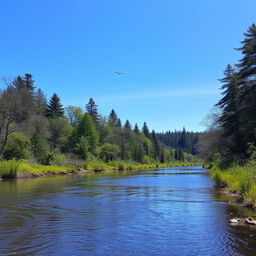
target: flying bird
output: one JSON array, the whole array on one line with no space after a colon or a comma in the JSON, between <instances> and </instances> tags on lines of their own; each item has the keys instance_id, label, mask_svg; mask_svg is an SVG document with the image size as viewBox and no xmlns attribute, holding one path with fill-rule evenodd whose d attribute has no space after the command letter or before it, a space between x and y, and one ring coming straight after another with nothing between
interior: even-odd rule
<instances>
[{"instance_id":1,"label":"flying bird","mask_svg":"<svg viewBox=\"0 0 256 256\"><path fill-rule=\"evenodd\" d=\"M118 75L121 75L125 73L122 72L114 72Z\"/></svg>"}]
</instances>

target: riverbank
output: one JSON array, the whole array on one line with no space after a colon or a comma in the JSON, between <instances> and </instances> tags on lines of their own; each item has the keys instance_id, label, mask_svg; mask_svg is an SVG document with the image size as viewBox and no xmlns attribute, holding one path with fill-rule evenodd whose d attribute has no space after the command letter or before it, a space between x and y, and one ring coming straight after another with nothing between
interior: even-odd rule
<instances>
[{"instance_id":1,"label":"riverbank","mask_svg":"<svg viewBox=\"0 0 256 256\"><path fill-rule=\"evenodd\" d=\"M138 169L161 168L174 167L181 166L185 166L198 165L198 163L192 162L176 162L160 164L161 163L150 164L146 164L132 163L121 161L114 161L106 163L98 161L90 162L86 162L81 165L76 165L65 167L61 166L43 165L29 163L25 161L10 160L0 162L0 179L11 179L32 178L37 177L59 175L78 174L82 174L96 172L111 171L134 170Z\"/></svg>"},{"instance_id":2,"label":"riverbank","mask_svg":"<svg viewBox=\"0 0 256 256\"><path fill-rule=\"evenodd\" d=\"M226 169L222 170L217 167L213 167L210 172L210 176L215 182L217 186L222 188L232 194L239 196L237 202L247 207L256 208L256 161L249 161L246 165L242 166L234 165Z\"/></svg>"}]
</instances>

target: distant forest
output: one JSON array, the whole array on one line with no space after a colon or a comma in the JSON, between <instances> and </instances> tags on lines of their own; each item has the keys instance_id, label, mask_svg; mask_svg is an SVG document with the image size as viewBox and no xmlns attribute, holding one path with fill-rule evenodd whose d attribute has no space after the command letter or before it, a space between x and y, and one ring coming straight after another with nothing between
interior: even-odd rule
<instances>
[{"instance_id":1,"label":"distant forest","mask_svg":"<svg viewBox=\"0 0 256 256\"><path fill-rule=\"evenodd\" d=\"M157 133L157 138L158 138L160 142L169 147L177 149L181 149L185 152L195 155L198 153L197 150L197 146L199 135L203 134L200 132L188 132L184 127L182 131L170 131L159 133Z\"/></svg>"},{"instance_id":2,"label":"distant forest","mask_svg":"<svg viewBox=\"0 0 256 256\"><path fill-rule=\"evenodd\" d=\"M190 161L194 158L190 153L195 154L195 144L197 140L197 133L186 132L185 129L181 132L168 132L164 134L157 134L154 130L150 130L146 122L142 125L141 130L136 123L133 127L128 119L123 124L113 108L107 117L98 113L98 107L93 98L90 98L83 108L71 105L64 108L59 97L55 92L48 101L42 89L36 87L36 84L31 74L26 73L22 76L18 76L9 81L6 81L0 94L0 159L27 159L30 161L45 164L65 164L71 161L89 161L100 160L105 162L118 160L131 161L148 164L153 163L165 163L173 161Z\"/></svg>"}]
</instances>

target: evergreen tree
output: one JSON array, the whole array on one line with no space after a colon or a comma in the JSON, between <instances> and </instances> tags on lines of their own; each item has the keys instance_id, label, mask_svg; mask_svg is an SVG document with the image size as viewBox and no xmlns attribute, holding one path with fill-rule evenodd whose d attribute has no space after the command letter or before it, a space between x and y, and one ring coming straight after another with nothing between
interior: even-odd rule
<instances>
[{"instance_id":1,"label":"evergreen tree","mask_svg":"<svg viewBox=\"0 0 256 256\"><path fill-rule=\"evenodd\" d=\"M61 103L60 104L60 99L56 93L54 93L50 100L48 105L47 106L46 113L47 117L55 118L58 117L62 117L64 114L64 109Z\"/></svg>"},{"instance_id":2,"label":"evergreen tree","mask_svg":"<svg viewBox=\"0 0 256 256\"><path fill-rule=\"evenodd\" d=\"M33 78L31 74L25 73L24 78L23 76L24 86L33 94L34 91L36 87L35 87Z\"/></svg>"},{"instance_id":3,"label":"evergreen tree","mask_svg":"<svg viewBox=\"0 0 256 256\"><path fill-rule=\"evenodd\" d=\"M92 117L95 122L97 122L99 118L97 107L98 107L93 99L94 98L90 98L88 104L86 104L86 110Z\"/></svg>"},{"instance_id":4,"label":"evergreen tree","mask_svg":"<svg viewBox=\"0 0 256 256\"><path fill-rule=\"evenodd\" d=\"M120 123L118 120L118 117L114 109L112 109L110 113L108 118L108 122L111 127L115 127L113 126L117 127Z\"/></svg>"},{"instance_id":5,"label":"evergreen tree","mask_svg":"<svg viewBox=\"0 0 256 256\"><path fill-rule=\"evenodd\" d=\"M36 91L34 96L35 110L37 115L44 115L45 113L45 111L47 107L47 101L46 97L41 89L37 89L37 91Z\"/></svg>"},{"instance_id":6,"label":"evergreen tree","mask_svg":"<svg viewBox=\"0 0 256 256\"><path fill-rule=\"evenodd\" d=\"M256 27L253 23L245 34L245 39L241 42L243 46L238 49L243 54L243 58L242 58L237 66L239 69L239 86L241 93L240 99L239 103L241 111L241 123L243 123L243 128L242 135L244 142L243 144L247 144L252 143L256 146L256 131L255 133L256 125L256 79Z\"/></svg>"},{"instance_id":7,"label":"evergreen tree","mask_svg":"<svg viewBox=\"0 0 256 256\"><path fill-rule=\"evenodd\" d=\"M122 126L121 119L119 117L116 122L116 127L117 127L121 128Z\"/></svg>"},{"instance_id":8,"label":"evergreen tree","mask_svg":"<svg viewBox=\"0 0 256 256\"><path fill-rule=\"evenodd\" d=\"M78 126L75 132L76 139L77 143L83 135L84 136L88 142L88 150L93 154L95 154L99 140L99 135L96 128L95 124L90 114L89 113L85 113L84 117L82 119L78 124Z\"/></svg>"},{"instance_id":9,"label":"evergreen tree","mask_svg":"<svg viewBox=\"0 0 256 256\"><path fill-rule=\"evenodd\" d=\"M42 137L39 131L37 130L33 135L31 139L31 148L34 156L39 162L44 163L45 163L47 155L47 150L45 142Z\"/></svg>"},{"instance_id":10,"label":"evergreen tree","mask_svg":"<svg viewBox=\"0 0 256 256\"><path fill-rule=\"evenodd\" d=\"M240 121L239 122L240 117L239 108L239 96L240 92L239 92L237 75L231 65L228 65L224 73L224 78L220 79L223 84L221 88L223 91L222 93L223 97L216 105L222 109L222 113L218 121L219 121L222 127L224 132L224 136L230 138L230 143L229 147L232 154L238 153L242 149L241 145L240 136L240 129L239 125Z\"/></svg>"},{"instance_id":11,"label":"evergreen tree","mask_svg":"<svg viewBox=\"0 0 256 256\"><path fill-rule=\"evenodd\" d=\"M17 76L13 81L12 83L15 89L20 90L24 88L25 88L25 83L22 77L21 76Z\"/></svg>"},{"instance_id":12,"label":"evergreen tree","mask_svg":"<svg viewBox=\"0 0 256 256\"><path fill-rule=\"evenodd\" d=\"M138 127L137 123L135 123L134 130L133 129L134 133L139 134L140 132L140 131Z\"/></svg>"},{"instance_id":13,"label":"evergreen tree","mask_svg":"<svg viewBox=\"0 0 256 256\"><path fill-rule=\"evenodd\" d=\"M147 138L151 137L150 136L150 133L147 125L145 121L142 128L142 131Z\"/></svg>"},{"instance_id":14,"label":"evergreen tree","mask_svg":"<svg viewBox=\"0 0 256 256\"><path fill-rule=\"evenodd\" d=\"M179 139L179 143L178 141L180 147L183 148L187 147L186 146L186 141L187 143L186 138L186 131L184 127L181 134L181 135Z\"/></svg>"},{"instance_id":15,"label":"evergreen tree","mask_svg":"<svg viewBox=\"0 0 256 256\"><path fill-rule=\"evenodd\" d=\"M153 130L151 135L153 146L154 153L153 155L156 160L159 156L160 154L160 146L157 138L156 135L155 131Z\"/></svg>"},{"instance_id":16,"label":"evergreen tree","mask_svg":"<svg viewBox=\"0 0 256 256\"><path fill-rule=\"evenodd\" d=\"M130 124L129 120L126 120L124 127L124 128L128 130L132 130L131 124Z\"/></svg>"}]
</instances>

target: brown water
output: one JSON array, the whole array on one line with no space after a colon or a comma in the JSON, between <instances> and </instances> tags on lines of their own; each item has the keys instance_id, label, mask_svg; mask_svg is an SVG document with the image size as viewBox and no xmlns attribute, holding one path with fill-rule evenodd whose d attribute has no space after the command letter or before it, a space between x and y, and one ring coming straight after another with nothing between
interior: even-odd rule
<instances>
[{"instance_id":1,"label":"brown water","mask_svg":"<svg viewBox=\"0 0 256 256\"><path fill-rule=\"evenodd\" d=\"M245 227L233 226L228 223L228 218L255 214L240 206L232 206L227 203L230 198L221 196L215 189L205 170L200 167L180 168L173 168L108 173L90 174L83 176L69 176L0 182L0 255L91 255L95 256L166 255L256 255L256 230L251 227Z\"/></svg>"}]
</instances>

